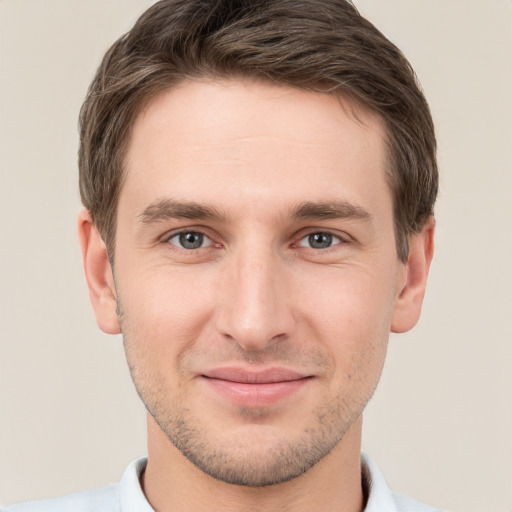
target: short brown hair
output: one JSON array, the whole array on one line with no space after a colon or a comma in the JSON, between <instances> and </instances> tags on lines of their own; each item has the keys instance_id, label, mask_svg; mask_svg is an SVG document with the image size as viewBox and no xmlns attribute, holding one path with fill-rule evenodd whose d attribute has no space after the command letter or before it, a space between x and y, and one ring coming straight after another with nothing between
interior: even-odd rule
<instances>
[{"instance_id":1,"label":"short brown hair","mask_svg":"<svg viewBox=\"0 0 512 512\"><path fill-rule=\"evenodd\" d=\"M107 52L90 87L80 114L80 146L79 153L80 191L83 204L89 211L112 257L115 243L117 201L123 181L124 157L134 119L152 97L184 80L204 77L221 78L249 77L303 89L355 97L380 114L386 123L389 154L388 180L393 194L396 244L398 257L403 261L407 260L409 235L420 230L432 214L438 186L435 134L429 108L410 65L402 53L346 0L161 0L146 11L130 31L119 39Z\"/></svg>"}]
</instances>

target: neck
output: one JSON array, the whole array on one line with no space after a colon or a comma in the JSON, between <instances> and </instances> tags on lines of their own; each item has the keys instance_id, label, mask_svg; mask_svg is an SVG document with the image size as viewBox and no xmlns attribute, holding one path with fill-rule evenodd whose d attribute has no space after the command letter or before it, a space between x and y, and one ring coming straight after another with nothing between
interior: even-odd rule
<instances>
[{"instance_id":1,"label":"neck","mask_svg":"<svg viewBox=\"0 0 512 512\"><path fill-rule=\"evenodd\" d=\"M213 512L254 512L263 510L285 512L309 512L313 510L320 512L363 512L364 502L361 480L360 449L361 443L362 418L358 419L347 432L341 442L325 457L302 475L290 481L280 484L261 487L249 487L230 484L214 479L197 468L172 445L155 421L148 414L148 463L143 478L142 484L145 495L154 509L163 512L178 512L206 510Z\"/></svg>"}]
</instances>

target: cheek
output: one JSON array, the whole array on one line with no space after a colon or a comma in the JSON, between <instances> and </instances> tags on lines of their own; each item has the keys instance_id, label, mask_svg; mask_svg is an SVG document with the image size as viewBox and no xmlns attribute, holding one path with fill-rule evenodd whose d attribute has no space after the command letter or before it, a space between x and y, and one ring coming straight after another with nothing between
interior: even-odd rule
<instances>
[{"instance_id":1,"label":"cheek","mask_svg":"<svg viewBox=\"0 0 512 512\"><path fill-rule=\"evenodd\" d=\"M378 376L384 360L391 325L395 285L389 270L380 273L370 272L362 268L343 269L338 268L324 276L312 275L308 286L301 286L301 294L303 298L302 317L313 337L321 341L333 359L339 379L348 379L365 374ZM310 293L303 292L309 289Z\"/></svg>"},{"instance_id":2,"label":"cheek","mask_svg":"<svg viewBox=\"0 0 512 512\"><path fill-rule=\"evenodd\" d=\"M212 314L212 285L205 276L199 277L190 273L186 274L174 269L162 269L142 274L124 283L124 287L119 292L123 318L122 316L123 333L129 337L131 342L142 343L145 348L150 347L155 358L178 353L184 350L196 339Z\"/></svg>"},{"instance_id":3,"label":"cheek","mask_svg":"<svg viewBox=\"0 0 512 512\"><path fill-rule=\"evenodd\" d=\"M318 328L348 333L380 331L389 327L394 301L396 279L391 274L389 270L370 268L334 268L327 272L323 268L318 272L309 272L306 279L302 279L300 285L296 291L296 295L301 297L303 314L318 324Z\"/></svg>"}]
</instances>

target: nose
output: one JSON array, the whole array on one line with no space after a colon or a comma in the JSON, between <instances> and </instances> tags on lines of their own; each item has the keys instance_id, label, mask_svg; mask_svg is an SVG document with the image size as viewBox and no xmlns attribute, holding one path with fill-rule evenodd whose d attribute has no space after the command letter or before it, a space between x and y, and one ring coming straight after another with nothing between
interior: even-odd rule
<instances>
[{"instance_id":1,"label":"nose","mask_svg":"<svg viewBox=\"0 0 512 512\"><path fill-rule=\"evenodd\" d=\"M278 342L289 338L293 332L295 323L292 305L292 295L283 266L283 262L268 249L256 252L249 249L239 251L225 266L225 276L219 290L220 295L216 315L216 328L221 335L236 342L246 351L258 351Z\"/></svg>"}]
</instances>

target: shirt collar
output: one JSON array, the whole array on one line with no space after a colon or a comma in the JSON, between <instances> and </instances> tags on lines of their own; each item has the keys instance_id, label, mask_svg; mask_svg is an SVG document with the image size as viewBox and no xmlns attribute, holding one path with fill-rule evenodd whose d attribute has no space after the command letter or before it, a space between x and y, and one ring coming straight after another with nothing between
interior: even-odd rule
<instances>
[{"instance_id":1,"label":"shirt collar","mask_svg":"<svg viewBox=\"0 0 512 512\"><path fill-rule=\"evenodd\" d=\"M147 461L146 457L132 461L125 471L120 484L119 494L120 508L122 512L155 512L147 500L143 492L140 479L146 467Z\"/></svg>"},{"instance_id":2,"label":"shirt collar","mask_svg":"<svg viewBox=\"0 0 512 512\"><path fill-rule=\"evenodd\" d=\"M365 453L361 453L361 460L362 476L363 484L366 486L368 498L367 504L364 512L397 512L396 505L392 493L387 484L378 466Z\"/></svg>"},{"instance_id":3,"label":"shirt collar","mask_svg":"<svg viewBox=\"0 0 512 512\"><path fill-rule=\"evenodd\" d=\"M391 492L387 485L381 472L378 467L366 454L362 453L361 456L362 478L368 493L368 498L367 505L364 512L397 512L396 506ZM130 463L125 472L120 483L120 507L122 512L155 512L147 500L142 490L140 479L145 469L147 462L147 458L141 458Z\"/></svg>"}]
</instances>

